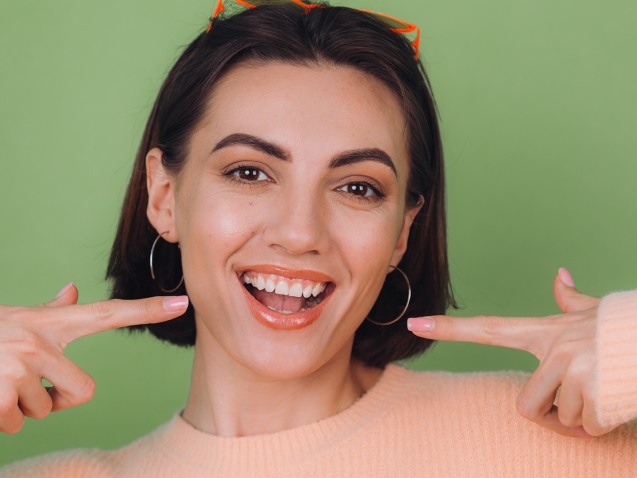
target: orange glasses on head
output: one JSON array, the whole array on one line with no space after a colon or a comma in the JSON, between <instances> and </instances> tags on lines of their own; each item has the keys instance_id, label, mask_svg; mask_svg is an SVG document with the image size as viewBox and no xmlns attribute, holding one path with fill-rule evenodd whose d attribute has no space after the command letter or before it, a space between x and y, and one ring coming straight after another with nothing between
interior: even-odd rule
<instances>
[{"instance_id":1,"label":"orange glasses on head","mask_svg":"<svg viewBox=\"0 0 637 478\"><path fill-rule=\"evenodd\" d=\"M416 32L416 37L411 43L415 51L415 58L417 61L419 52L420 30L418 26L411 24L392 16L385 14L368 10L359 10L371 15L389 27L393 31L399 33L407 33ZM236 3L248 8L255 8L259 6L271 4L294 3L304 8L306 12L314 8L323 8L323 4L307 4L299 0L232 0ZM213 21L225 8L223 4L223 0L219 0L209 23L206 33L210 31Z\"/></svg>"}]
</instances>

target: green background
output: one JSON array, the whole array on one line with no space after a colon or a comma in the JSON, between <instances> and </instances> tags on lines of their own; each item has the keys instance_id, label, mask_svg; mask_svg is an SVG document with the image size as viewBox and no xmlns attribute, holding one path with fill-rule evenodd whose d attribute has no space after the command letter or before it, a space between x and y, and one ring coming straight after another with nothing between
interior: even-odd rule
<instances>
[{"instance_id":1,"label":"green background","mask_svg":"<svg viewBox=\"0 0 637 478\"><path fill-rule=\"evenodd\" d=\"M555 1L364 0L334 3L386 12L420 25L422 31L421 50L440 108L447 160L450 257L457 298L463 307L457 314L544 315L556 313L550 284L559 266L568 266L582 292L598 295L637 287L635 246L637 242L635 134L637 130L637 3L633 1ZM132 160L148 111L165 73L179 52L204 26L214 6L212 0L0 1L0 304L31 305L50 300L68 280L78 284L81 303L105 298L108 287L102 278ZM129 337L118 331L80 339L67 347L68 355L96 378L98 389L92 402L38 421L28 419L19 435L0 435L0 464L54 450L75 447L119 447L167 421L187 397L192 354L144 336ZM527 353L467 344L439 344L411 367L460 371L510 369L533 370L538 362Z\"/></svg>"}]
</instances>

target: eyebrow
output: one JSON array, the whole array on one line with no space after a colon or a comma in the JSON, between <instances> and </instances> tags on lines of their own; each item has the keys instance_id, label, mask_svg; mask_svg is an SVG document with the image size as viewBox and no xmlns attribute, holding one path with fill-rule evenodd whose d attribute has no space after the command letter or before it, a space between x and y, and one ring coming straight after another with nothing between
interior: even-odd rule
<instances>
[{"instance_id":1,"label":"eyebrow","mask_svg":"<svg viewBox=\"0 0 637 478\"><path fill-rule=\"evenodd\" d=\"M211 154L221 149L236 145L240 145L247 146L279 159L286 161L290 161L290 155L284 149L273 143L249 134L235 133L227 136L218 142L211 152ZM390 168L397 178L398 174L395 165L388 154L382 150L377 148L371 148L369 149L361 149L346 151L338 154L332 158L328 166L330 168L336 168L361 162L368 161L374 161L385 165Z\"/></svg>"},{"instance_id":2,"label":"eyebrow","mask_svg":"<svg viewBox=\"0 0 637 478\"><path fill-rule=\"evenodd\" d=\"M389 155L381 149L373 148L371 149L363 149L347 151L339 154L332 159L329 164L329 168L335 168L366 161L375 161L385 165L393 171L396 177L399 177L395 166Z\"/></svg>"},{"instance_id":3,"label":"eyebrow","mask_svg":"<svg viewBox=\"0 0 637 478\"><path fill-rule=\"evenodd\" d=\"M227 136L217 143L211 152L211 154L223 148L236 145L242 145L247 146L265 153L269 155L285 161L289 161L289 155L284 150L284 149L272 143L252 135L236 133Z\"/></svg>"}]
</instances>

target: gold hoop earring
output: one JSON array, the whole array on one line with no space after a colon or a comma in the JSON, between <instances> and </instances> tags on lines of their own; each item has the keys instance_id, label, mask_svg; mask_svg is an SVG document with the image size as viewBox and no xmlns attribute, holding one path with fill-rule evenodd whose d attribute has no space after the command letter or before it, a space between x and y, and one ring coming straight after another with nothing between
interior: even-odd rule
<instances>
[{"instance_id":1,"label":"gold hoop earring","mask_svg":"<svg viewBox=\"0 0 637 478\"><path fill-rule=\"evenodd\" d=\"M154 241L150 253L150 266L151 276L153 280L156 280L154 271L153 262L154 250L157 243L161 236L169 232L170 231L165 231L160 234L157 237ZM168 290L164 289L160 286L160 290L166 293L171 293L176 291L182 285L184 281L184 277L182 272L182 277L179 283L175 288Z\"/></svg>"},{"instance_id":2,"label":"gold hoop earring","mask_svg":"<svg viewBox=\"0 0 637 478\"><path fill-rule=\"evenodd\" d=\"M367 315L366 320L376 325L381 326L387 326L392 324L398 321L406 312L410 302L411 296L411 289L409 280L406 274L402 270L395 266L389 266L401 273L407 283L408 287L408 291L407 302L403 310L399 316L393 320L389 322L383 323L377 322L371 319Z\"/></svg>"}]
</instances>

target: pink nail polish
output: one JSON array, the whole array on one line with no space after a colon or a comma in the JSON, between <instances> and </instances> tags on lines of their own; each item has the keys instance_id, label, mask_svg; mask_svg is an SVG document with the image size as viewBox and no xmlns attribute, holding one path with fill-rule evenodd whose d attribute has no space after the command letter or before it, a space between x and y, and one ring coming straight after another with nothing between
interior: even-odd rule
<instances>
[{"instance_id":1,"label":"pink nail polish","mask_svg":"<svg viewBox=\"0 0 637 478\"><path fill-rule=\"evenodd\" d=\"M559 268L558 273L562 282L566 285L573 288L575 287L574 281L571 275L567 269L562 267L563 268Z\"/></svg>"},{"instance_id":2,"label":"pink nail polish","mask_svg":"<svg viewBox=\"0 0 637 478\"><path fill-rule=\"evenodd\" d=\"M416 332L425 332L432 331L435 326L435 321L430 318L409 318L407 321L407 327L409 331Z\"/></svg>"},{"instance_id":3,"label":"pink nail polish","mask_svg":"<svg viewBox=\"0 0 637 478\"><path fill-rule=\"evenodd\" d=\"M184 310L188 307L189 301L188 296L171 296L173 297L168 297L163 300L162 304L164 309L169 312L175 312Z\"/></svg>"},{"instance_id":4,"label":"pink nail polish","mask_svg":"<svg viewBox=\"0 0 637 478\"><path fill-rule=\"evenodd\" d=\"M66 292L74 285L72 284L74 283L70 282L64 286L56 296L56 299L60 297Z\"/></svg>"}]
</instances>

